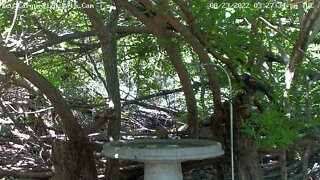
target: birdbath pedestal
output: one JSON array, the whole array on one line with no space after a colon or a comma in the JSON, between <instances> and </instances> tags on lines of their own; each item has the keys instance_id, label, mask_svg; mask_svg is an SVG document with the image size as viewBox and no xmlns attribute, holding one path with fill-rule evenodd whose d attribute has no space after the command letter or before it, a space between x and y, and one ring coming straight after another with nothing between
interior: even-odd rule
<instances>
[{"instance_id":1,"label":"birdbath pedestal","mask_svg":"<svg viewBox=\"0 0 320 180\"><path fill-rule=\"evenodd\" d=\"M122 140L106 143L103 148L103 152L107 157L138 161L144 162L144 180L162 180L166 179L171 180L182 180L183 178L181 164L181 162L191 160L198 160L216 157L223 155L224 153L219 142L212 141L206 140L192 139L174 140L164 139L166 140L158 139L138 139L136 140Z\"/></svg>"}]
</instances>

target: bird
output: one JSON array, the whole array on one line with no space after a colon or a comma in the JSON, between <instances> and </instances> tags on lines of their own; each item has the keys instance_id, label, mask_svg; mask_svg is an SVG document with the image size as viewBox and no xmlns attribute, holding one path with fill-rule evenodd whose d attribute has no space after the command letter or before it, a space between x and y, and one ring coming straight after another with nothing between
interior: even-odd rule
<instances>
[{"instance_id":1,"label":"bird","mask_svg":"<svg viewBox=\"0 0 320 180\"><path fill-rule=\"evenodd\" d=\"M251 77L248 73L244 73L242 77L242 79L245 85L251 89L255 91L257 90L262 92L267 96L270 101L273 101L273 97L272 97L267 89L263 84L259 82L255 79Z\"/></svg>"},{"instance_id":2,"label":"bird","mask_svg":"<svg viewBox=\"0 0 320 180\"><path fill-rule=\"evenodd\" d=\"M159 124L158 123L155 131L155 135L156 135L158 139L168 139L168 131L169 130L165 129L165 127Z\"/></svg>"}]
</instances>

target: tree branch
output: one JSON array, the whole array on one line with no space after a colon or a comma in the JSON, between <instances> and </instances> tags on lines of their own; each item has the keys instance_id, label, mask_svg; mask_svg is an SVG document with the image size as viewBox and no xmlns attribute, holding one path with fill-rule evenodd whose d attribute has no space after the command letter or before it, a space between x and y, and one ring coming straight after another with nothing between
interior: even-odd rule
<instances>
[{"instance_id":1,"label":"tree branch","mask_svg":"<svg viewBox=\"0 0 320 180\"><path fill-rule=\"evenodd\" d=\"M190 78L187 70L182 60L182 58L177 48L173 44L171 38L166 35L165 30L167 23L167 16L161 13L155 15L155 18L149 18L143 13L138 9L125 0L115 0L119 5L123 7L135 16L149 28L157 38L163 40L161 41L167 42L163 46L170 58L171 62L176 70L179 77L186 100L187 110L188 108L188 113L189 135L194 138L198 138L198 119L196 101L193 88L192 87ZM152 3L147 0L140 0L139 2L146 6L148 8ZM167 12L163 9L166 5L168 1L163 1L160 6L161 6L161 12Z\"/></svg>"},{"instance_id":2,"label":"tree branch","mask_svg":"<svg viewBox=\"0 0 320 180\"><path fill-rule=\"evenodd\" d=\"M213 46L205 36L206 33L201 30L201 28L199 32L195 32L196 23L197 23L195 18L193 17L191 12L189 10L186 3L180 0L174 0L175 3L179 6L183 13L185 17L187 24L189 24L190 28L195 34L198 39L201 43L212 56L226 65L230 71L239 83L241 81L241 77L239 75L235 66L230 59L227 58L223 56L216 51Z\"/></svg>"},{"instance_id":3,"label":"tree branch","mask_svg":"<svg viewBox=\"0 0 320 180\"><path fill-rule=\"evenodd\" d=\"M18 57L24 57L25 55L29 55L39 51L60 43L65 42L70 42L73 40L78 39L95 36L97 35L97 32L94 30L90 31L82 32L74 32L70 34L63 35L61 36L57 35L53 38L51 38L46 41L44 41L42 45L36 47L29 50L25 50L14 52L14 54ZM124 26L119 26L121 27L117 27L117 34L118 34L117 38L121 38L132 34L152 34L152 33L148 28L144 27L132 26L128 27ZM90 49L91 47L92 46L87 47L85 47L89 45L77 43L76 44L84 49ZM176 34L171 31L166 30L166 32L165 32L167 36L176 36Z\"/></svg>"},{"instance_id":4,"label":"tree branch","mask_svg":"<svg viewBox=\"0 0 320 180\"><path fill-rule=\"evenodd\" d=\"M64 130L66 134L67 134L71 141L78 141L83 138L81 129L76 119L73 115L70 108L66 102L57 89L50 84L47 80L33 69L19 60L3 46L0 46L0 60L5 64L11 69L15 71L34 85L48 97L54 107L56 111L59 115L64 126Z\"/></svg>"}]
</instances>

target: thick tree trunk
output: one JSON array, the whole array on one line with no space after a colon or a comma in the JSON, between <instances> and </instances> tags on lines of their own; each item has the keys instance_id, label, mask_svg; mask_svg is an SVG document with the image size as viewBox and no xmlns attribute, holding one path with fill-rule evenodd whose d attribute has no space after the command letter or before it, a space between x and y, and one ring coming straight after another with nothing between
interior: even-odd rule
<instances>
[{"instance_id":1,"label":"thick tree trunk","mask_svg":"<svg viewBox=\"0 0 320 180\"><path fill-rule=\"evenodd\" d=\"M53 179L58 180L64 180L62 179L69 180L73 179L92 180L97 179L97 174L94 160L92 147L90 144L81 142L59 141L55 141L52 147L52 160L54 167L54 175Z\"/></svg>"},{"instance_id":2,"label":"thick tree trunk","mask_svg":"<svg viewBox=\"0 0 320 180\"><path fill-rule=\"evenodd\" d=\"M254 139L243 132L240 125L241 123L241 117L245 118L249 116L248 112L245 108L244 104L252 103L253 99L248 96L241 96L234 100L234 122L233 126L234 132L234 142L235 164L235 173L236 179L241 180L262 180L263 176L259 161Z\"/></svg>"},{"instance_id":3,"label":"thick tree trunk","mask_svg":"<svg viewBox=\"0 0 320 180\"><path fill-rule=\"evenodd\" d=\"M109 121L108 128L108 133L107 137L109 141L114 141L120 139L120 129L121 107L120 98L119 83L117 65L117 52L116 37L117 25L119 14L119 9L117 8L111 13L109 23L105 26L96 9L92 8L85 8L84 11L88 16L93 26L100 41L101 45L103 61L107 84L107 89L108 95L111 101L110 106L115 109L115 115L113 119ZM119 179L119 163L117 159L108 159L107 164L106 175L106 179ZM91 4L90 0L78 0L79 4L85 3L86 4Z\"/></svg>"},{"instance_id":4,"label":"thick tree trunk","mask_svg":"<svg viewBox=\"0 0 320 180\"><path fill-rule=\"evenodd\" d=\"M110 19L108 23L108 29L109 35L107 44L102 44L102 49L104 66L106 77L107 85L108 89L107 90L110 97L114 105L115 114L113 119L109 121L108 125L108 129L107 136L110 141L118 140L120 139L121 117L121 106L120 97L119 82L117 66L117 54L116 35L117 23L119 10L117 9L112 12ZM106 175L107 180L119 179L119 159L114 159L108 158L107 164Z\"/></svg>"},{"instance_id":5,"label":"thick tree trunk","mask_svg":"<svg viewBox=\"0 0 320 180\"><path fill-rule=\"evenodd\" d=\"M237 134L237 141L235 155L236 155L235 160L235 166L238 178L235 179L244 180L261 180L264 178L263 177L260 165L258 159L258 154L256 150L255 143L254 139L248 136L241 132Z\"/></svg>"}]
</instances>

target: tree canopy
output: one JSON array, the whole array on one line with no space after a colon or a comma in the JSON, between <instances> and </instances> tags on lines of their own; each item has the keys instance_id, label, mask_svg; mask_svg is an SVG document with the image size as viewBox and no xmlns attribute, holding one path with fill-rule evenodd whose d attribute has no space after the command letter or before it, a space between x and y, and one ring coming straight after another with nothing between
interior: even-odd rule
<instances>
[{"instance_id":1,"label":"tree canopy","mask_svg":"<svg viewBox=\"0 0 320 180\"><path fill-rule=\"evenodd\" d=\"M220 166L227 166L230 150L230 114L234 116L234 133L238 135L236 140L236 161L240 164L243 160L239 148L253 148L256 156L258 151L281 151L280 156L284 158L286 149L297 147L294 151L299 152L304 148L302 160L304 164L308 164L308 158L304 156L314 149L319 155L318 143L320 135L319 94L320 8L319 1L288 2L282 1L228 1L196 0L192 1L174 0L145 0L129 1L125 0L31 1L0 1L0 44L0 107L0 123L1 141L8 143L12 139L18 139L24 143L38 147L46 152L51 150L52 141L47 143L46 138L57 139L60 134L72 143L72 147L89 147L82 152L78 152L79 157L91 154L92 158L87 162L79 161L79 165L84 172L77 177L98 178L92 155L100 150L91 147L93 133L103 134L103 141L113 141L129 136L157 136L158 127L166 129L166 139L181 135L185 138L206 138L221 142L226 152L221 161L215 162ZM109 159L106 165L106 177L118 178L118 161ZM247 170L236 167L239 179L249 177L262 178L262 173L254 173L254 168L249 166ZM280 158L281 175L284 180L287 176L286 161ZM248 73L248 82L244 82L244 73ZM204 135L203 128L208 128L210 132ZM229 102L234 106L233 112L230 112ZM228 76L230 76L232 89L229 88ZM307 166L301 172L305 177ZM42 157L49 166L51 161Z\"/></svg>"}]
</instances>

